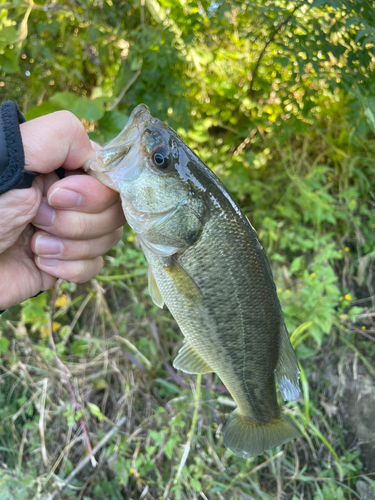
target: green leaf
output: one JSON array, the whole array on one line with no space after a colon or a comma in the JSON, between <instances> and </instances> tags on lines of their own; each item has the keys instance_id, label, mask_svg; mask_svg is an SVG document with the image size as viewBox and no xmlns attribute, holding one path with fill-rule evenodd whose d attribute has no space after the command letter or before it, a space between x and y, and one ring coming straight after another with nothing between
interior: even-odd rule
<instances>
[{"instance_id":1,"label":"green leaf","mask_svg":"<svg viewBox=\"0 0 375 500\"><path fill-rule=\"evenodd\" d=\"M25 119L30 120L38 117L43 116L61 109L60 107L54 105L49 101L45 101L40 105L32 108L28 110L25 114Z\"/></svg>"},{"instance_id":2,"label":"green leaf","mask_svg":"<svg viewBox=\"0 0 375 500\"><path fill-rule=\"evenodd\" d=\"M167 389L167 392L171 393L175 393L180 394L181 392L181 391L178 387L171 383L163 379L158 378L154 380L157 382L165 388Z\"/></svg>"},{"instance_id":3,"label":"green leaf","mask_svg":"<svg viewBox=\"0 0 375 500\"><path fill-rule=\"evenodd\" d=\"M156 446L159 446L162 442L165 436L165 434L163 431L159 432L149 429L149 431L148 431L151 438L155 443Z\"/></svg>"},{"instance_id":4,"label":"green leaf","mask_svg":"<svg viewBox=\"0 0 375 500\"><path fill-rule=\"evenodd\" d=\"M15 26L8 26L4 27L4 25L0 30L0 47L11 44L13 41L17 39L18 35L17 31ZM1 23L0 26L1 28Z\"/></svg>"},{"instance_id":5,"label":"green leaf","mask_svg":"<svg viewBox=\"0 0 375 500\"><path fill-rule=\"evenodd\" d=\"M301 344L297 347L296 352L296 354L298 359L307 359L315 355L316 353L316 351L308 347L303 344Z\"/></svg>"},{"instance_id":6,"label":"green leaf","mask_svg":"<svg viewBox=\"0 0 375 500\"><path fill-rule=\"evenodd\" d=\"M104 103L108 101L108 98L104 97L99 97L93 100L85 98L80 99L70 110L75 114L78 118L83 119L90 121L97 121L103 117L105 111L104 107Z\"/></svg>"},{"instance_id":7,"label":"green leaf","mask_svg":"<svg viewBox=\"0 0 375 500\"><path fill-rule=\"evenodd\" d=\"M90 412L93 416L97 417L100 422L103 418L103 415L99 407L96 405L92 403L87 403L88 408Z\"/></svg>"},{"instance_id":8,"label":"green leaf","mask_svg":"<svg viewBox=\"0 0 375 500\"><path fill-rule=\"evenodd\" d=\"M0 337L0 352L4 353L8 352L9 344L10 346L10 341L5 337Z\"/></svg>"},{"instance_id":9,"label":"green leaf","mask_svg":"<svg viewBox=\"0 0 375 500\"><path fill-rule=\"evenodd\" d=\"M81 98L75 94L71 92L66 91L64 92L58 92L52 96L49 100L57 109L65 109L73 112L73 111L79 104Z\"/></svg>"},{"instance_id":10,"label":"green leaf","mask_svg":"<svg viewBox=\"0 0 375 500\"><path fill-rule=\"evenodd\" d=\"M60 92L53 95L49 100L52 105L57 109L65 109L72 112L80 119L84 119L90 121L96 121L103 117L105 110L104 103L108 101L108 97L99 97L95 99L82 98L71 92Z\"/></svg>"},{"instance_id":11,"label":"green leaf","mask_svg":"<svg viewBox=\"0 0 375 500\"><path fill-rule=\"evenodd\" d=\"M300 256L296 258L295 258L292 263L290 268L290 272L293 273L300 270L301 268L302 263L304 260L304 256Z\"/></svg>"},{"instance_id":12,"label":"green leaf","mask_svg":"<svg viewBox=\"0 0 375 500\"><path fill-rule=\"evenodd\" d=\"M4 57L5 61L1 62L0 70L6 73L7 74L12 74L20 72L19 60L18 55L19 57L19 51L15 48L11 49L5 49L4 53Z\"/></svg>"},{"instance_id":13,"label":"green leaf","mask_svg":"<svg viewBox=\"0 0 375 500\"><path fill-rule=\"evenodd\" d=\"M197 478L193 477L195 478L191 478L190 483L192 487L193 487L195 491L200 492L202 488L200 481Z\"/></svg>"},{"instance_id":14,"label":"green leaf","mask_svg":"<svg viewBox=\"0 0 375 500\"><path fill-rule=\"evenodd\" d=\"M195 55L197 58L200 64L205 65L207 65L213 61L214 57L211 51L208 50L204 48L195 48L194 51Z\"/></svg>"},{"instance_id":15,"label":"green leaf","mask_svg":"<svg viewBox=\"0 0 375 500\"><path fill-rule=\"evenodd\" d=\"M176 450L176 445L180 442L180 438L176 435L172 435L167 441L162 449L169 460L171 459Z\"/></svg>"}]
</instances>

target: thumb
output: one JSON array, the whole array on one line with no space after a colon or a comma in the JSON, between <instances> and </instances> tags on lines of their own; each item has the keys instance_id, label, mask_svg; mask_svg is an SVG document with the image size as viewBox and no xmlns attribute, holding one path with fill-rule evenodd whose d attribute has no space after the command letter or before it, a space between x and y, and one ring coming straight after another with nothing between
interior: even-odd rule
<instances>
[{"instance_id":1,"label":"thumb","mask_svg":"<svg viewBox=\"0 0 375 500\"><path fill-rule=\"evenodd\" d=\"M32 187L27 189L15 189L5 193L0 196L0 211L1 215L0 222L0 233L1 237L0 244L0 254L13 245L29 223L33 220L41 203L44 178L37 177L33 182Z\"/></svg>"},{"instance_id":2,"label":"thumb","mask_svg":"<svg viewBox=\"0 0 375 500\"><path fill-rule=\"evenodd\" d=\"M20 129L21 133L25 156L25 169L31 171L46 174L52 172L58 168L63 167L68 170L74 170L79 168L94 155L94 150L87 134L80 120L73 113L66 111L58 111L53 113L31 120L20 125Z\"/></svg>"}]
</instances>

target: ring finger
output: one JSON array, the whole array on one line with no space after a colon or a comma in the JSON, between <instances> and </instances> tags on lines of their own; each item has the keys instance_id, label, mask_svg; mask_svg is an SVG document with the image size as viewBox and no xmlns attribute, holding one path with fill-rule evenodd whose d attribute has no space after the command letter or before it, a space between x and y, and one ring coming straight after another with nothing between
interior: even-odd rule
<instances>
[{"instance_id":1,"label":"ring finger","mask_svg":"<svg viewBox=\"0 0 375 500\"><path fill-rule=\"evenodd\" d=\"M30 245L33 252L38 256L42 258L70 261L92 259L105 253L115 244L121 239L123 231L121 227L110 233L100 237L88 240L73 240L60 238L44 231L36 231L32 237Z\"/></svg>"}]
</instances>

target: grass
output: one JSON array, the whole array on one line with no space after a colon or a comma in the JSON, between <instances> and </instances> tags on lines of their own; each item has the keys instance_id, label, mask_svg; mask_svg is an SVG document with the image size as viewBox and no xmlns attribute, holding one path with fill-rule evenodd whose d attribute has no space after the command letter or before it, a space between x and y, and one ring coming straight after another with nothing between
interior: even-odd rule
<instances>
[{"instance_id":1,"label":"grass","mask_svg":"<svg viewBox=\"0 0 375 500\"><path fill-rule=\"evenodd\" d=\"M227 415L233 408L219 379L211 374L196 378L173 372L171 363L178 350L181 338L168 313L158 310L146 295L146 276L133 282L134 276L108 284L104 290L99 286L100 280L94 280L86 287L73 287L61 282L52 294L34 299L41 311L48 311L50 325L61 325L53 333L55 348L51 348L48 336L41 338L39 332L32 333L32 323L15 321L9 311L2 319L3 334L13 338L10 350L2 356L1 448L1 480L6 482L12 498L21 498L28 483L27 498L53 499L142 498L150 499L185 498L229 499L328 498L360 498L349 485L362 471L358 456L345 450L343 429L335 428L319 407L317 396L325 380L315 386L307 381L309 366L301 369L303 396L297 404L288 404L287 411L301 429L304 437L280 449L268 452L261 457L248 460L240 459L222 446L222 430ZM336 343L353 347L368 370L369 361L343 336ZM302 325L291 337L297 342L307 327ZM56 311L48 306L47 297L60 306ZM95 450L96 467L90 459L89 446Z\"/></svg>"}]
</instances>

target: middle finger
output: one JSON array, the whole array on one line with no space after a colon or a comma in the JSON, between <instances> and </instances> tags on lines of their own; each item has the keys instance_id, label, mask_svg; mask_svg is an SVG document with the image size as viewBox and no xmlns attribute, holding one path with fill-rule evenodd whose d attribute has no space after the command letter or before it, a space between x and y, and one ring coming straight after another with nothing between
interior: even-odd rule
<instances>
[{"instance_id":1,"label":"middle finger","mask_svg":"<svg viewBox=\"0 0 375 500\"><path fill-rule=\"evenodd\" d=\"M67 210L54 209L48 203L46 198L43 198L37 214L32 221L33 225L49 233L62 238L77 240L86 240L96 238L110 233L126 223L125 219L119 198L111 205L99 213L89 213Z\"/></svg>"}]
</instances>

